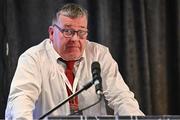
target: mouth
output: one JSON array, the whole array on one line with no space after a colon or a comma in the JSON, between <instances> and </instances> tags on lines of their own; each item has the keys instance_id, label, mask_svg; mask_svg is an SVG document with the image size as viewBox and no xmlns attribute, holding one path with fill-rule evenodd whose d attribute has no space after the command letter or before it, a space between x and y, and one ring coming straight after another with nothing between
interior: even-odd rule
<instances>
[{"instance_id":1,"label":"mouth","mask_svg":"<svg viewBox=\"0 0 180 120\"><path fill-rule=\"evenodd\" d=\"M78 46L72 45L68 45L67 47L66 45L66 49L68 49L79 48Z\"/></svg>"},{"instance_id":2,"label":"mouth","mask_svg":"<svg viewBox=\"0 0 180 120\"><path fill-rule=\"evenodd\" d=\"M66 45L67 50L69 48L79 48L79 45L77 44L70 44L70 43Z\"/></svg>"},{"instance_id":3,"label":"mouth","mask_svg":"<svg viewBox=\"0 0 180 120\"><path fill-rule=\"evenodd\" d=\"M74 52L80 49L79 46L73 45L68 45L67 47L66 45L66 50L69 51L74 51Z\"/></svg>"}]
</instances>

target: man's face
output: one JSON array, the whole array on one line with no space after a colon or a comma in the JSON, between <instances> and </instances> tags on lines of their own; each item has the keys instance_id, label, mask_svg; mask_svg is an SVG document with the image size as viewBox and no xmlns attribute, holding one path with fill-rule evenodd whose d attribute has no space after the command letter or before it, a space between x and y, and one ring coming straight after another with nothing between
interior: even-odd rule
<instances>
[{"instance_id":1,"label":"man's face","mask_svg":"<svg viewBox=\"0 0 180 120\"><path fill-rule=\"evenodd\" d=\"M68 61L71 60L75 60L79 59L82 55L86 45L87 34L83 37L78 36L77 32L75 32L75 34L70 37L65 36L62 31L61 32L58 28L58 25L61 29L77 31L81 30L83 31L87 31L87 20L86 16L84 16L76 18L71 18L61 15L59 17L59 21L57 24L57 26L50 26L49 29L49 38L51 39L53 46L56 51L63 59Z\"/></svg>"}]
</instances>

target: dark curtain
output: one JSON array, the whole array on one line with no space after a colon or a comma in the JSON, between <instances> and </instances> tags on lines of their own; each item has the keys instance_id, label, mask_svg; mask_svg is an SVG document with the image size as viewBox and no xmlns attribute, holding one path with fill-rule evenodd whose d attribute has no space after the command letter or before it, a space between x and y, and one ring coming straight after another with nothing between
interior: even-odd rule
<instances>
[{"instance_id":1,"label":"dark curtain","mask_svg":"<svg viewBox=\"0 0 180 120\"><path fill-rule=\"evenodd\" d=\"M110 51L112 55L119 65L119 69L125 81L133 92L140 105L141 110L148 115L180 114L180 55L180 0L1 0L0 3L0 107L0 118L4 118L4 112L6 105L10 84L16 68L18 57L28 48L39 43L44 39L48 37L48 27L51 23L51 19L54 11L65 3L73 2L74 3L78 3L89 10L89 40L97 42L109 47Z\"/></svg>"}]
</instances>

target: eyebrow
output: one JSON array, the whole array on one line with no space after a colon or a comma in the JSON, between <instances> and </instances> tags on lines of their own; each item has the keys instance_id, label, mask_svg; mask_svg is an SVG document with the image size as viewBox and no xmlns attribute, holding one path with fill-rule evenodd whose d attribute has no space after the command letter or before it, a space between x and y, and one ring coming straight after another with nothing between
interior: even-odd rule
<instances>
[{"instance_id":1,"label":"eyebrow","mask_svg":"<svg viewBox=\"0 0 180 120\"><path fill-rule=\"evenodd\" d=\"M73 25L65 24L64 27L71 27ZM82 26L79 27L87 29L86 27Z\"/></svg>"}]
</instances>

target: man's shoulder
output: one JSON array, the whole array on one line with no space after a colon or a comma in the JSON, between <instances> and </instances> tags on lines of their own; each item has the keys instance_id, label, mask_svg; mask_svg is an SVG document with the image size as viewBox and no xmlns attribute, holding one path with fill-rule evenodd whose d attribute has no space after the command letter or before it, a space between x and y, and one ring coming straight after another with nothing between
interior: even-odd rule
<instances>
[{"instance_id":1,"label":"man's shoulder","mask_svg":"<svg viewBox=\"0 0 180 120\"><path fill-rule=\"evenodd\" d=\"M94 50L92 49L98 50L96 49L101 50L105 50L105 52L108 48L108 47L99 43L91 41L87 41L87 49Z\"/></svg>"},{"instance_id":2,"label":"man's shoulder","mask_svg":"<svg viewBox=\"0 0 180 120\"><path fill-rule=\"evenodd\" d=\"M48 44L49 40L50 39L46 39L44 40L38 44L27 49L21 56L34 56L41 55L45 52L47 51L45 50L49 48L47 47L49 43Z\"/></svg>"},{"instance_id":3,"label":"man's shoulder","mask_svg":"<svg viewBox=\"0 0 180 120\"><path fill-rule=\"evenodd\" d=\"M87 41L86 50L85 48L84 56L85 56L91 59L92 58L97 58L97 59L101 56L103 56L108 53L109 53L109 51L108 47L105 46L99 43L94 42L90 41Z\"/></svg>"}]
</instances>

